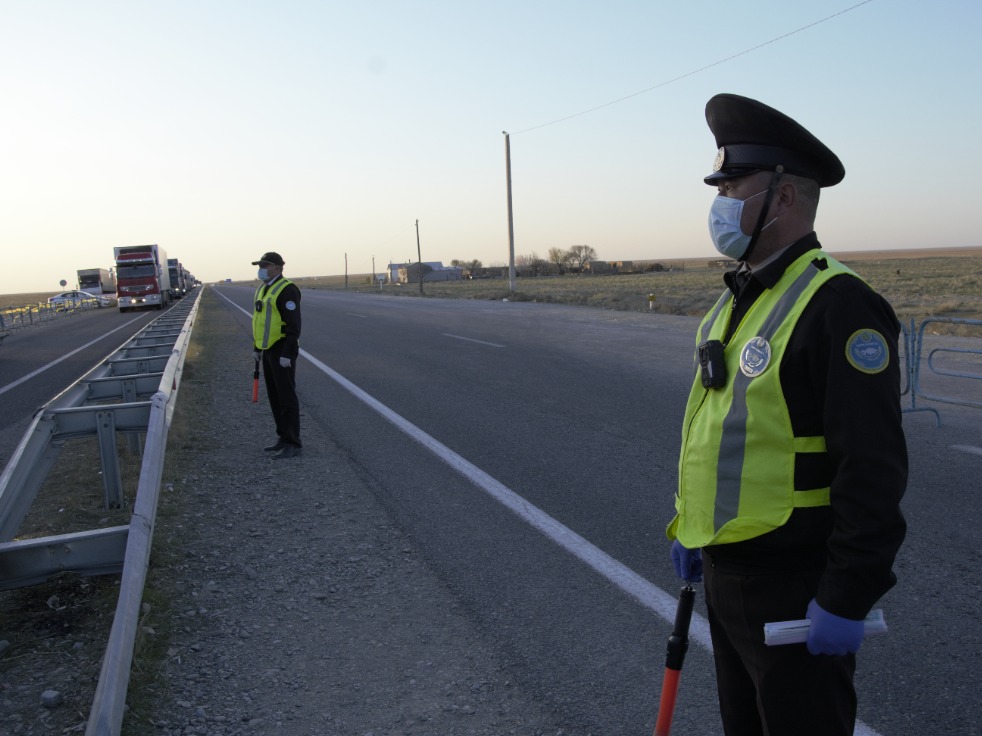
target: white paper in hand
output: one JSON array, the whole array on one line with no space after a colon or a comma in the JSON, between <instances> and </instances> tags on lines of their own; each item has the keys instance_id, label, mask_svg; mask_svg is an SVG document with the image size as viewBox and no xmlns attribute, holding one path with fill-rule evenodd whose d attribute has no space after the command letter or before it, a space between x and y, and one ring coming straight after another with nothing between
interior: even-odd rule
<instances>
[{"instance_id":1,"label":"white paper in hand","mask_svg":"<svg viewBox=\"0 0 982 736\"><path fill-rule=\"evenodd\" d=\"M796 643L805 643L811 623L809 619L769 623L764 624L765 645L772 646ZM887 629L882 609L872 609L864 621L864 637L867 636L886 633Z\"/></svg>"}]
</instances>

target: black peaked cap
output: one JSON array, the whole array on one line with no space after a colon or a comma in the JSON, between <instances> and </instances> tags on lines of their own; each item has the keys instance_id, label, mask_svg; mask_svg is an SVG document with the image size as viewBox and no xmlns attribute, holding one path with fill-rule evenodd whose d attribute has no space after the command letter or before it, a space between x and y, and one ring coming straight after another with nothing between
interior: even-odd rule
<instances>
[{"instance_id":1,"label":"black peaked cap","mask_svg":"<svg viewBox=\"0 0 982 736\"><path fill-rule=\"evenodd\" d=\"M784 172L816 180L821 187L833 186L844 178L845 172L843 165L835 154L804 127L783 113L755 100L733 94L718 94L710 99L706 106L706 120L719 148L714 166L714 173L704 178L706 184L715 185L719 180L747 175L762 170L773 170L782 165Z\"/></svg>"},{"instance_id":2,"label":"black peaked cap","mask_svg":"<svg viewBox=\"0 0 982 736\"><path fill-rule=\"evenodd\" d=\"M285 263L282 257L276 252L266 252L259 260L252 262L252 265L258 265L262 263L268 263L279 266L284 266Z\"/></svg>"}]
</instances>

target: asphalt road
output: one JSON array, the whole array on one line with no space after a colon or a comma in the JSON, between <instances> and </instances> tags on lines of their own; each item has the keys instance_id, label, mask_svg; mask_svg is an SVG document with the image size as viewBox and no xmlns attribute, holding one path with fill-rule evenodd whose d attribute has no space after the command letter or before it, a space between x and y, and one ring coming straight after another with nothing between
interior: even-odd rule
<instances>
[{"instance_id":1,"label":"asphalt road","mask_svg":"<svg viewBox=\"0 0 982 736\"><path fill-rule=\"evenodd\" d=\"M473 481L473 468L560 524L621 565L674 597L679 588L668 561L664 527L671 517L680 424L687 389L696 319L643 314L627 314L540 304L394 298L356 292L306 291L299 385L305 421L325 427L406 534L412 537L504 661L520 673L522 687L566 713L583 731L608 734L651 733L670 623L488 494ZM904 505L911 531L896 566L901 583L881 601L891 632L864 643L857 675L862 733L889 736L929 733L978 734L982 714L973 683L982 646L975 620L980 591L978 474L982 471L982 410L918 401L939 408L944 422L938 429L930 412L905 416L912 477ZM133 316L91 313L70 329L38 331L37 342L19 345L8 340L0 350L0 388ZM5 460L39 398L53 396L58 380L70 383L125 337L123 329L96 345L93 354L0 394L0 452ZM720 735L710 653L696 641L687 657L676 717L677 733ZM243 350L228 360L242 364L243 391L248 393L252 371L247 315L240 313ZM248 310L254 296L250 289L221 286L222 296ZM977 384L963 379L945 384L943 390L979 400ZM390 416L369 407L324 368L354 384ZM16 363L7 360L14 346L20 347Z\"/></svg>"}]
</instances>

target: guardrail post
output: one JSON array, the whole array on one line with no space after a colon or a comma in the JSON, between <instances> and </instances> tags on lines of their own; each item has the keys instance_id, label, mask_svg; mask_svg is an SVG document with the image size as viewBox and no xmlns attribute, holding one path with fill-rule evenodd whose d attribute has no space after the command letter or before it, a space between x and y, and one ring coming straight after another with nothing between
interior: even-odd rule
<instances>
[{"instance_id":1,"label":"guardrail post","mask_svg":"<svg viewBox=\"0 0 982 736\"><path fill-rule=\"evenodd\" d=\"M138 457L142 452L139 433L135 432L126 432L127 444L127 448L130 454ZM130 379L122 381L123 402L132 402L137 400L136 383L134 379Z\"/></svg>"},{"instance_id":2,"label":"guardrail post","mask_svg":"<svg viewBox=\"0 0 982 736\"><path fill-rule=\"evenodd\" d=\"M96 425L103 481L105 509L122 508L123 504L122 484L116 440L115 423L115 416L112 410L97 413Z\"/></svg>"}]
</instances>

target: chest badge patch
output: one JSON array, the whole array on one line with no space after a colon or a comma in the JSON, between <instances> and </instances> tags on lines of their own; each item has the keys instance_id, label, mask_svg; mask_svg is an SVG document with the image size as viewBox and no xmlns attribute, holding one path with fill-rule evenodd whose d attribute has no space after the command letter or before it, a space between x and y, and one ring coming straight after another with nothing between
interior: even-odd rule
<instances>
[{"instance_id":1,"label":"chest badge patch","mask_svg":"<svg viewBox=\"0 0 982 736\"><path fill-rule=\"evenodd\" d=\"M759 376L766 370L771 358L771 346L765 338L758 336L748 341L740 352L740 369L745 376L752 378Z\"/></svg>"},{"instance_id":2,"label":"chest badge patch","mask_svg":"<svg viewBox=\"0 0 982 736\"><path fill-rule=\"evenodd\" d=\"M884 370L889 362L889 352L885 338L877 330L863 329L853 333L847 341L845 351L847 360L855 369L868 374L875 374Z\"/></svg>"}]
</instances>

